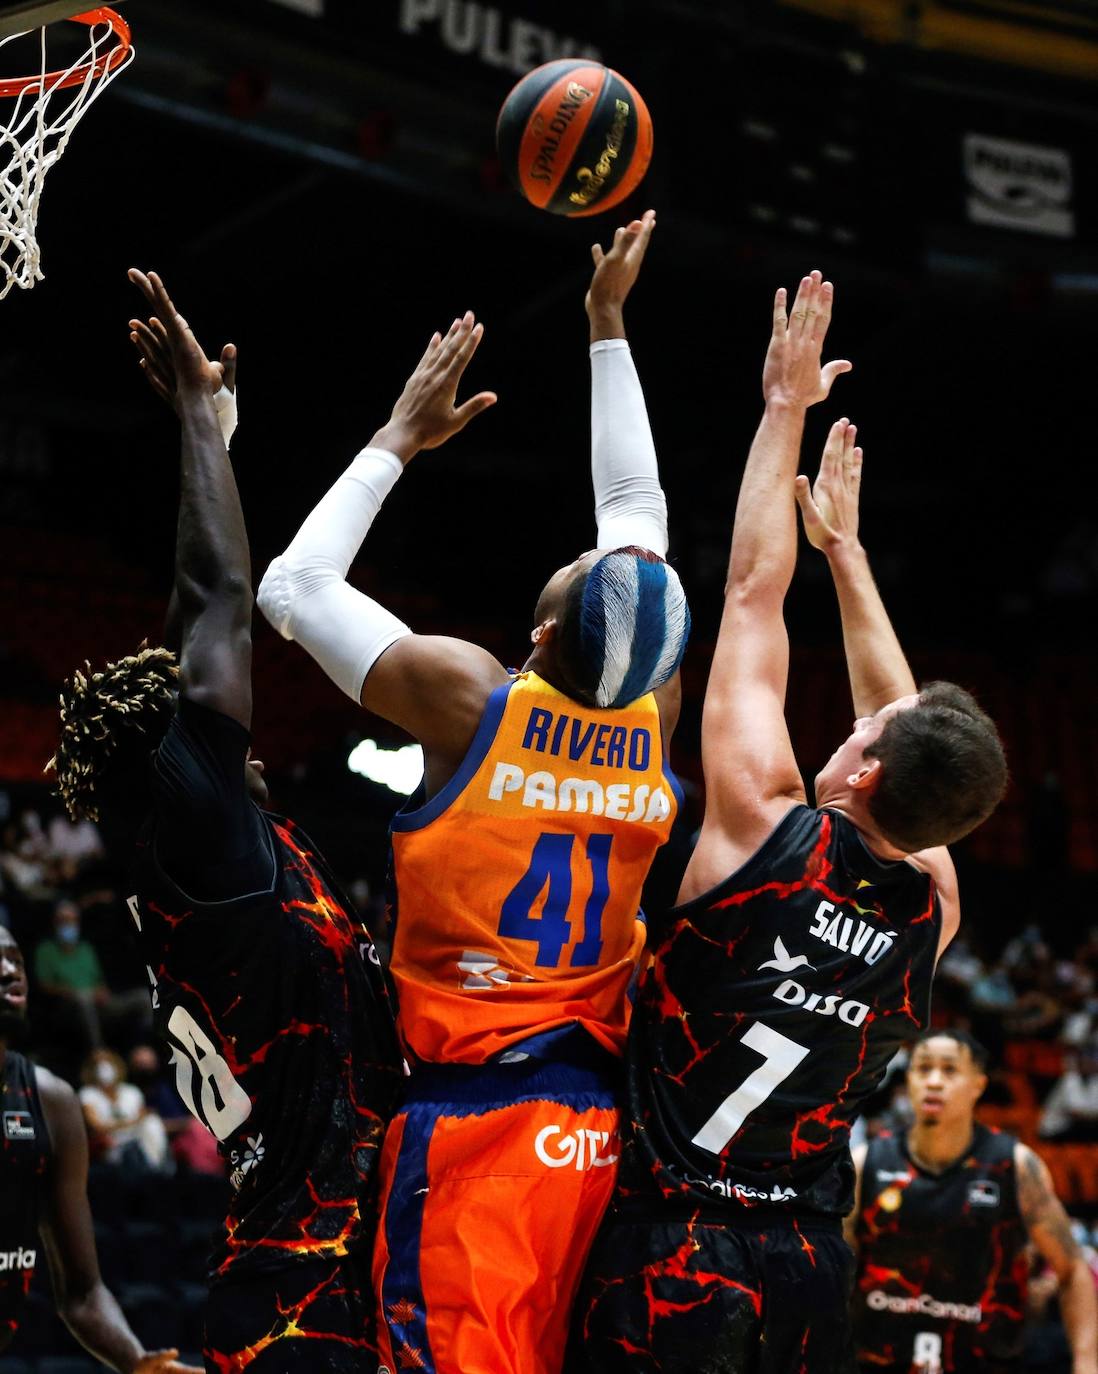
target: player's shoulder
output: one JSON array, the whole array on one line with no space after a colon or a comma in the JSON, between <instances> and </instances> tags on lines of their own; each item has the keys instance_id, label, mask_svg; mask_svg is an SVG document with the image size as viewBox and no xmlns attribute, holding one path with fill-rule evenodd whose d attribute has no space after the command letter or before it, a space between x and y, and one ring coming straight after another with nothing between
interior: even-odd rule
<instances>
[{"instance_id":1,"label":"player's shoulder","mask_svg":"<svg viewBox=\"0 0 1098 1374\"><path fill-rule=\"evenodd\" d=\"M679 907L707 900L728 888L747 880L758 865L770 865L788 851L808 848L818 835L821 817L818 811L790 798L779 798L754 812L749 821L742 818L734 828L711 813L707 807L700 834L681 884L677 903Z\"/></svg>"},{"instance_id":2,"label":"player's shoulder","mask_svg":"<svg viewBox=\"0 0 1098 1374\"><path fill-rule=\"evenodd\" d=\"M42 1107L52 1134L56 1137L58 1133L79 1123L82 1130L83 1116L81 1106L76 1092L64 1079L43 1066L35 1064L33 1069L35 1081Z\"/></svg>"}]
</instances>

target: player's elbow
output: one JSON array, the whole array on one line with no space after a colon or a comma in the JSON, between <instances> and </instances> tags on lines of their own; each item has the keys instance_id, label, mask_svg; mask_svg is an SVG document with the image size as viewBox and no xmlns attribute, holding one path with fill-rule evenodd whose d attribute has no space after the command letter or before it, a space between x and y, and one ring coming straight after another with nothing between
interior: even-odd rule
<instances>
[{"instance_id":1,"label":"player's elbow","mask_svg":"<svg viewBox=\"0 0 1098 1374\"><path fill-rule=\"evenodd\" d=\"M198 615L216 606L234 608L242 616L250 616L253 599L251 578L245 569L215 568L177 571L175 584L180 608L185 620L192 620Z\"/></svg>"},{"instance_id":2,"label":"player's elbow","mask_svg":"<svg viewBox=\"0 0 1098 1374\"><path fill-rule=\"evenodd\" d=\"M756 565L747 569L738 569L734 566L730 570L725 589L726 611L746 618L781 610L788 588L788 579L777 575L774 569L763 565Z\"/></svg>"}]
</instances>

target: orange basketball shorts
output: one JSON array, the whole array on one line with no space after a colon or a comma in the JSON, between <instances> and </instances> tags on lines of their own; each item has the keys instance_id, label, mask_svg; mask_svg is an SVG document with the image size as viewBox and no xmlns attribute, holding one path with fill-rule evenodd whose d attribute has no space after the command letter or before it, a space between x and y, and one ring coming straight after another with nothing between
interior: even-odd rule
<instances>
[{"instance_id":1,"label":"orange basketball shorts","mask_svg":"<svg viewBox=\"0 0 1098 1374\"><path fill-rule=\"evenodd\" d=\"M445 1374L560 1374L572 1306L589 1250L614 1187L617 1170L619 1114L613 1087L598 1070L534 1060L512 1065L430 1067L412 1077L408 1103L390 1125L381 1161L381 1217L372 1270L380 1317L380 1374L411 1370Z\"/></svg>"}]
</instances>

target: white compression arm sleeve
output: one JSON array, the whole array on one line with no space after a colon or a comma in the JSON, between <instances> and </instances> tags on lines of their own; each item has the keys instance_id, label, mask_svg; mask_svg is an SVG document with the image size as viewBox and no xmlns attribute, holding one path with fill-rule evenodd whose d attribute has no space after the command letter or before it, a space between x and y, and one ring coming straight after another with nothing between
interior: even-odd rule
<instances>
[{"instance_id":1,"label":"white compression arm sleeve","mask_svg":"<svg viewBox=\"0 0 1098 1374\"><path fill-rule=\"evenodd\" d=\"M623 339L602 340L591 345L592 391L592 469L599 548L616 548L634 544L666 557L668 546L667 503L659 479L656 453L641 385L627 341Z\"/></svg>"},{"instance_id":2,"label":"white compression arm sleeve","mask_svg":"<svg viewBox=\"0 0 1098 1374\"><path fill-rule=\"evenodd\" d=\"M229 390L226 386L222 386L220 390L214 395L214 403L226 450L229 449L238 424L238 403L236 393Z\"/></svg>"},{"instance_id":3,"label":"white compression arm sleeve","mask_svg":"<svg viewBox=\"0 0 1098 1374\"><path fill-rule=\"evenodd\" d=\"M368 448L360 454L310 514L285 553L272 562L261 583L256 601L265 617L284 638L298 641L337 685L358 704L367 673L386 648L413 632L395 616L346 582L347 573L384 500L403 471L397 456L380 449Z\"/></svg>"}]
</instances>

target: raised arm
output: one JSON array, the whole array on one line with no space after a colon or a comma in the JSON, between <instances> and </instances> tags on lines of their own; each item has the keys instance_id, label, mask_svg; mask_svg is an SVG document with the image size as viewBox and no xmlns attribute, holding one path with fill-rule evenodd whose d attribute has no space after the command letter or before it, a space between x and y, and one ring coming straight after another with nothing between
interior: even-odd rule
<instances>
[{"instance_id":1,"label":"raised arm","mask_svg":"<svg viewBox=\"0 0 1098 1374\"><path fill-rule=\"evenodd\" d=\"M591 248L595 270L585 303L590 327L592 468L598 548L608 550L633 546L645 548L666 559L669 544L667 504L660 480L657 455L642 388L626 335L623 308L640 272L656 223L655 211L650 210L640 219L618 229L608 252L597 243ZM666 746L678 720L681 701L681 682L678 672L656 692Z\"/></svg>"},{"instance_id":2,"label":"raised arm","mask_svg":"<svg viewBox=\"0 0 1098 1374\"><path fill-rule=\"evenodd\" d=\"M384 501L408 462L422 450L438 447L496 401L493 393L482 392L458 407L456 391L484 333L470 312L452 325L445 338L436 332L397 402L390 419L321 500L284 553L271 564L259 588L258 603L264 615L285 638L297 641L349 697L409 732L425 746L429 789L433 791L457 769L472 739L492 689L506 680L504 668L484 649L457 639L417 635L384 607L347 584L347 573Z\"/></svg>"},{"instance_id":3,"label":"raised arm","mask_svg":"<svg viewBox=\"0 0 1098 1374\"><path fill-rule=\"evenodd\" d=\"M59 1315L77 1340L98 1359L121 1374L200 1374L197 1370L177 1363L178 1350L146 1353L100 1275L87 1196L88 1147L80 1106L69 1086L39 1068L38 1082L55 1152L46 1204L40 1226Z\"/></svg>"},{"instance_id":4,"label":"raised arm","mask_svg":"<svg viewBox=\"0 0 1098 1374\"><path fill-rule=\"evenodd\" d=\"M796 494L808 540L828 558L840 606L845 651L855 713L859 716L873 715L885 705L916 692L915 680L875 583L864 548L859 541L859 504L863 451L856 445L857 427L845 419L837 422L830 431L814 487L804 475L796 478Z\"/></svg>"},{"instance_id":5,"label":"raised arm","mask_svg":"<svg viewBox=\"0 0 1098 1374\"><path fill-rule=\"evenodd\" d=\"M1020 1143L1014 1149L1020 1208L1031 1241L1055 1273L1059 1283L1060 1307L1073 1358L1072 1374L1098 1374L1098 1307L1093 1276L1072 1233L1070 1221L1054 1190L1048 1168L1035 1152Z\"/></svg>"},{"instance_id":6,"label":"raised arm","mask_svg":"<svg viewBox=\"0 0 1098 1374\"><path fill-rule=\"evenodd\" d=\"M172 616L179 616L181 689L188 699L215 710L250 728L252 709L251 664L251 621L253 601L248 539L215 395L235 375L235 350L227 346L220 363L211 364L157 275L134 271L129 274L155 313L149 324L131 320L132 338L142 354L143 365L153 387L177 411L182 433L180 496Z\"/></svg>"},{"instance_id":7,"label":"raised arm","mask_svg":"<svg viewBox=\"0 0 1098 1374\"><path fill-rule=\"evenodd\" d=\"M749 454L738 499L723 614L704 704L702 742L707 805L701 834L680 890L680 901L688 900L713 886L750 856L790 806L805 796L784 716L790 649L782 608L796 565L797 541L794 482L807 407L826 398L837 375L850 369L850 362L834 361L821 368L821 354L832 311L833 287L815 272L802 280L791 316L787 316L785 290L780 288L775 297L772 334L763 373L764 414Z\"/></svg>"},{"instance_id":8,"label":"raised arm","mask_svg":"<svg viewBox=\"0 0 1098 1374\"><path fill-rule=\"evenodd\" d=\"M627 339L623 313L626 300L636 282L656 224L655 211L648 210L643 218L618 229L609 252L596 243L591 249L595 270L585 303L590 326L592 385L591 410L592 470L597 526L597 548L608 549L635 546L646 548L665 558L668 550L667 503L660 483L656 451L641 385Z\"/></svg>"},{"instance_id":9,"label":"raised arm","mask_svg":"<svg viewBox=\"0 0 1098 1374\"><path fill-rule=\"evenodd\" d=\"M916 683L874 579L859 537L859 504L864 451L856 444L857 427L844 418L831 427L815 485L802 475L796 478L796 495L808 540L827 557L839 602L848 672L851 685L854 711L857 717L872 716L891 703L917 692ZM914 863L933 875L944 914L940 954L956 934L961 919L955 866L947 848L939 847L911 856Z\"/></svg>"}]
</instances>

